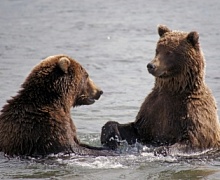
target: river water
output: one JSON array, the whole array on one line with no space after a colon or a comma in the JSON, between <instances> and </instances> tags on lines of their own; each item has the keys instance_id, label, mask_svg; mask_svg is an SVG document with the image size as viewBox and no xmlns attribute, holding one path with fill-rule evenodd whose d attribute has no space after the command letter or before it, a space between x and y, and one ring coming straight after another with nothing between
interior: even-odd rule
<instances>
[{"instance_id":1,"label":"river water","mask_svg":"<svg viewBox=\"0 0 220 180\"><path fill-rule=\"evenodd\" d=\"M21 84L35 65L42 59L48 56L58 54L66 54L74 58L84 66L96 84L100 86L104 92L103 96L94 105L79 107L72 110L72 116L77 127L79 138L84 142L94 145L101 145L99 140L102 125L110 119L122 123L134 121L136 115L142 102L154 85L154 78L147 72L146 65L154 56L156 43L158 39L157 24L164 24L171 28L186 31L197 30L200 35L200 40L206 59L206 81L212 90L219 105L220 101L220 77L219 73L220 37L220 1L216 0L187 0L183 1L159 0L152 1L148 0L111 0L107 1L101 0L40 0L36 1L20 0L5 0L0 2L0 107L4 105L7 99L16 94ZM151 153L143 152L138 154L128 154L117 157L83 157L75 156L65 157L53 156L43 160L32 159L28 160L22 160L18 158L9 159L0 153L0 179L6 179L110 179L213 179L220 179L220 157L210 158L205 157L199 158L195 155L190 155L163 157L156 157Z\"/></svg>"}]
</instances>

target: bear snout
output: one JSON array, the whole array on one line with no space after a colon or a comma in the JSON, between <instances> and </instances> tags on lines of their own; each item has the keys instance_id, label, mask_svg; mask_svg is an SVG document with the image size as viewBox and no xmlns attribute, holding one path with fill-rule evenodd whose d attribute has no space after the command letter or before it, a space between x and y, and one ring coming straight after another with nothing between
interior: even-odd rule
<instances>
[{"instance_id":1,"label":"bear snout","mask_svg":"<svg viewBox=\"0 0 220 180\"><path fill-rule=\"evenodd\" d=\"M103 91L93 82L91 78L88 79L88 85L87 83L88 89L87 93L88 92L91 92L89 94L90 98L97 100L98 100L103 93Z\"/></svg>"},{"instance_id":2,"label":"bear snout","mask_svg":"<svg viewBox=\"0 0 220 180\"><path fill-rule=\"evenodd\" d=\"M98 100L103 93L103 91L99 89L95 89L97 90L94 90L90 93L89 94L84 92L84 93L77 98L75 103L74 106L86 105L90 105L96 102L94 101L97 100Z\"/></svg>"},{"instance_id":3,"label":"bear snout","mask_svg":"<svg viewBox=\"0 0 220 180\"><path fill-rule=\"evenodd\" d=\"M155 69L155 65L152 63L148 63L147 66L148 70L151 69Z\"/></svg>"}]
</instances>

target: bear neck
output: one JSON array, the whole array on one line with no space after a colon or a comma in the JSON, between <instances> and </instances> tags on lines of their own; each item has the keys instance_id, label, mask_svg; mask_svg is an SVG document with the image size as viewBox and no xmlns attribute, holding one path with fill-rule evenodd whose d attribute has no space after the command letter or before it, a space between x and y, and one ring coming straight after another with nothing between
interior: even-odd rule
<instances>
[{"instance_id":1,"label":"bear neck","mask_svg":"<svg viewBox=\"0 0 220 180\"><path fill-rule=\"evenodd\" d=\"M205 85L203 72L202 72L197 75L194 71L191 70L179 75L175 77L165 78L156 77L155 81L155 85L154 90L161 92L168 92L171 94L176 95L174 94L180 95L178 94L191 95L195 95L200 93L204 87Z\"/></svg>"},{"instance_id":2,"label":"bear neck","mask_svg":"<svg viewBox=\"0 0 220 180\"><path fill-rule=\"evenodd\" d=\"M39 110L43 110L44 112L46 108L48 111L52 111L56 110L59 111L63 111L67 114L70 114L70 110L72 106L71 102L73 101L72 97L69 97L65 96L65 92L62 96L58 93L52 91L48 91L45 89L44 88L42 92L42 89L35 88L35 90L31 88L26 88L19 91L17 96L16 96L11 100L7 101L10 103L17 103L21 101L26 101L19 104L30 104L28 105L38 109ZM42 95L43 93L43 97Z\"/></svg>"}]
</instances>

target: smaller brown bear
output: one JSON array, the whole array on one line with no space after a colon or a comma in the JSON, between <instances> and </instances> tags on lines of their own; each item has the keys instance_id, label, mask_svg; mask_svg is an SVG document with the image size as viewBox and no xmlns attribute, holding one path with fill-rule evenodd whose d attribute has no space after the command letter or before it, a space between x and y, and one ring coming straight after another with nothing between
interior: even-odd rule
<instances>
[{"instance_id":1,"label":"smaller brown bear","mask_svg":"<svg viewBox=\"0 0 220 180\"><path fill-rule=\"evenodd\" d=\"M178 149L185 152L194 151L200 151L211 148L219 148L220 144L220 127L217 112L217 108L215 100L210 90L205 83L205 60L199 42L199 37L198 33L193 31L189 33L178 31L172 31L165 26L159 25L158 32L160 38L157 44L155 57L147 66L148 70L155 78L155 84L151 93L146 98L139 110L135 122L124 124L120 124L116 122L108 122L102 127L101 143L114 149L119 145L118 140L126 140L130 145L137 141L147 145L152 145L158 147L165 147Z\"/></svg>"},{"instance_id":2,"label":"smaller brown bear","mask_svg":"<svg viewBox=\"0 0 220 180\"><path fill-rule=\"evenodd\" d=\"M100 147L91 147L88 145L81 144L77 138L76 128L71 118L70 109L76 106L93 104L103 93L93 82L84 68L77 62L71 58L65 55L55 55L47 58L40 62L32 71L22 85L20 90L17 95L10 100L8 100L6 105L2 108L0 116L0 151L1 151L10 156L16 155L25 156L44 156L49 154L62 152L67 153L75 153L81 155L92 155L96 156L101 155L110 155L111 153Z\"/></svg>"}]
</instances>

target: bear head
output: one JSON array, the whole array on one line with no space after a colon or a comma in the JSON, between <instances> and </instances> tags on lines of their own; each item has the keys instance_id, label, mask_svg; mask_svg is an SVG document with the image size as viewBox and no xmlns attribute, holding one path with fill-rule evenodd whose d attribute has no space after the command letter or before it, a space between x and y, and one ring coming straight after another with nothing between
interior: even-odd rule
<instances>
[{"instance_id":1,"label":"bear head","mask_svg":"<svg viewBox=\"0 0 220 180\"><path fill-rule=\"evenodd\" d=\"M203 54L199 45L199 34L194 31L188 33L180 31L173 31L163 25L158 25L158 33L160 37L159 41L157 43L156 49L156 53L154 58L147 66L149 73L156 77L156 81L160 82L160 86L163 84L167 84L171 85L172 84L176 86L179 84L178 90L182 89L183 90L188 86L192 87L197 86L200 81L203 80L205 63L204 61ZM172 87L168 89L173 90Z\"/></svg>"},{"instance_id":2,"label":"bear head","mask_svg":"<svg viewBox=\"0 0 220 180\"><path fill-rule=\"evenodd\" d=\"M51 56L41 61L32 71L22 86L22 90L19 94L28 94L31 101L39 104L40 106L45 105L49 106L53 104L54 105L68 106L66 107L69 108L72 106L87 105L93 104L101 95L104 92L98 88L90 78L86 71L78 62L71 58L65 55L54 55L56 56Z\"/></svg>"}]
</instances>

